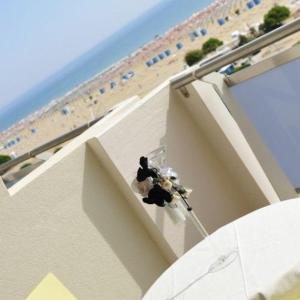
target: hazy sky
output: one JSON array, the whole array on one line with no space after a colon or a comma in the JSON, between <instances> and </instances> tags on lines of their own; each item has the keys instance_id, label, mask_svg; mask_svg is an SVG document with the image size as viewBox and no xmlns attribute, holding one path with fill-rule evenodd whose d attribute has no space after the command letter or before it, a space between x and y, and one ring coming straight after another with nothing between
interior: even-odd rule
<instances>
[{"instance_id":1,"label":"hazy sky","mask_svg":"<svg viewBox=\"0 0 300 300\"><path fill-rule=\"evenodd\" d=\"M0 4L0 34L1 38L0 49L0 109L11 100L18 96L68 63L149 9L163 0L2 0Z\"/></svg>"}]
</instances>

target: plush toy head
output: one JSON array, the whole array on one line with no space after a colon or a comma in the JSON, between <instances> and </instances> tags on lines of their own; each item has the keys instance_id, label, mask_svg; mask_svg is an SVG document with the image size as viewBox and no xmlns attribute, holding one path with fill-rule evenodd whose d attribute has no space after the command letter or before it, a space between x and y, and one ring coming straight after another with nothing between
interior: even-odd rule
<instances>
[{"instance_id":1,"label":"plush toy head","mask_svg":"<svg viewBox=\"0 0 300 300\"><path fill-rule=\"evenodd\" d=\"M140 166L145 169L149 168L148 167L148 158L143 156L141 157L140 158Z\"/></svg>"},{"instance_id":2,"label":"plush toy head","mask_svg":"<svg viewBox=\"0 0 300 300\"><path fill-rule=\"evenodd\" d=\"M156 172L148 167L148 158L146 157L142 157L141 156L140 161L141 168L138 169L137 176L136 178L138 182L141 182L147 179L148 177L157 178L157 176Z\"/></svg>"}]
</instances>

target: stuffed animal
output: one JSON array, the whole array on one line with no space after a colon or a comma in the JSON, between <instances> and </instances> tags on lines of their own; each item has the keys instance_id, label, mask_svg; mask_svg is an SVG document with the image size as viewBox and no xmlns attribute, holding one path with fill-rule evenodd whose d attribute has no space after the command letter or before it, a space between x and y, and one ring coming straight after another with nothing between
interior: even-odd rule
<instances>
[{"instance_id":1,"label":"stuffed animal","mask_svg":"<svg viewBox=\"0 0 300 300\"><path fill-rule=\"evenodd\" d=\"M155 184L151 190L149 192L148 197L143 198L143 202L149 204L156 204L157 206L164 207L166 204L166 202L169 203L172 201L172 197L171 193L162 188L160 185L156 184Z\"/></svg>"},{"instance_id":2,"label":"stuffed animal","mask_svg":"<svg viewBox=\"0 0 300 300\"><path fill-rule=\"evenodd\" d=\"M144 197L147 197L149 192L153 187L153 183L152 178L148 177L147 179L141 182L137 181L137 179L134 180L132 184L133 189L137 192Z\"/></svg>"},{"instance_id":3,"label":"stuffed animal","mask_svg":"<svg viewBox=\"0 0 300 300\"><path fill-rule=\"evenodd\" d=\"M138 182L141 182L147 179L148 177L157 178L157 174L154 169L149 168L148 165L148 158L143 156L140 158L140 162L141 168L138 169L137 176L136 178Z\"/></svg>"},{"instance_id":4,"label":"stuffed animal","mask_svg":"<svg viewBox=\"0 0 300 300\"><path fill-rule=\"evenodd\" d=\"M148 159L147 157L142 156L139 161L140 167L137 172L136 180L134 186L138 190L139 194L143 196L143 202L149 204L155 204L161 207L165 207L167 203L169 204L173 201L174 207L177 207L177 204L179 197L187 199L191 191L179 184L178 175L171 168L159 169L153 168L149 168Z\"/></svg>"}]
</instances>

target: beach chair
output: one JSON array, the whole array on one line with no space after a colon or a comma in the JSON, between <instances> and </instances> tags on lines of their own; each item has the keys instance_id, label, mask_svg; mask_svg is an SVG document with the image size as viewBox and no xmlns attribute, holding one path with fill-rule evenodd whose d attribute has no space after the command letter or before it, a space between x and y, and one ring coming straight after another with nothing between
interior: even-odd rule
<instances>
[{"instance_id":1,"label":"beach chair","mask_svg":"<svg viewBox=\"0 0 300 300\"><path fill-rule=\"evenodd\" d=\"M128 71L127 75L127 79L130 79L135 76L135 75L134 71Z\"/></svg>"}]
</instances>

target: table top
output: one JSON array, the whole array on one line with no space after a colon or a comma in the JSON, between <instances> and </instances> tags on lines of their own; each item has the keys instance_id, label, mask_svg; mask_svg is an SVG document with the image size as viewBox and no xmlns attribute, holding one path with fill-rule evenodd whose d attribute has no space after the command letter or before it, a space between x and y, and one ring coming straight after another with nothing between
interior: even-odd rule
<instances>
[{"instance_id":1,"label":"table top","mask_svg":"<svg viewBox=\"0 0 300 300\"><path fill-rule=\"evenodd\" d=\"M255 299L278 299L267 295L279 293L287 294L287 290L292 289L292 285L296 284L300 290L300 199L292 199L268 206L243 217L221 228L211 235L210 240L206 239L195 246L173 264L169 269L165 271L144 296L143 300L169 300L173 299L200 300L219 300L228 299L232 300ZM236 259L226 267L216 272L210 272L210 266L215 262L219 255L230 253L232 249L236 251ZM277 298L280 299L300 299L300 294L294 290L299 294L296 298ZM217 247L217 252L211 243Z\"/></svg>"}]
</instances>

